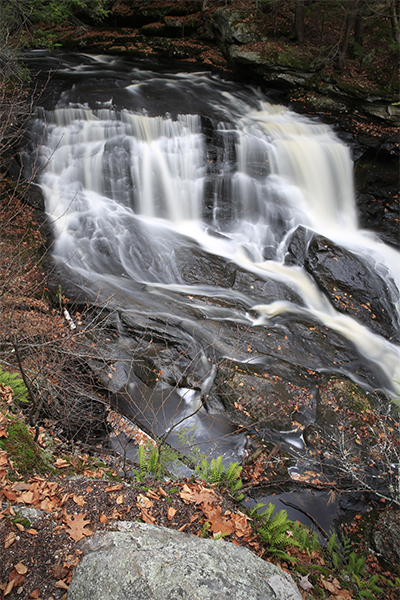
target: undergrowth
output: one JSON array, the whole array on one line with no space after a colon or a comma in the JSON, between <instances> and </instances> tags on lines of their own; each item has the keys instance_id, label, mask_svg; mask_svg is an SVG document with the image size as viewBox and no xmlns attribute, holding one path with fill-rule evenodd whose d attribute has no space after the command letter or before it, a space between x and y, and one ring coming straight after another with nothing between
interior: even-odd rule
<instances>
[{"instance_id":1,"label":"undergrowth","mask_svg":"<svg viewBox=\"0 0 400 600\"><path fill-rule=\"evenodd\" d=\"M17 373L11 373L7 371L3 371L2 367L0 365L0 386L4 388L5 387L10 387L13 393L15 399L23 402L27 402L28 391L23 381Z\"/></svg>"},{"instance_id":2,"label":"undergrowth","mask_svg":"<svg viewBox=\"0 0 400 600\"><path fill-rule=\"evenodd\" d=\"M0 440L0 448L7 451L12 461L14 468L20 475L27 476L32 474L45 472L49 466L44 458L41 450L35 442L26 425L19 420L15 420L8 425L7 430L8 437Z\"/></svg>"}]
</instances>

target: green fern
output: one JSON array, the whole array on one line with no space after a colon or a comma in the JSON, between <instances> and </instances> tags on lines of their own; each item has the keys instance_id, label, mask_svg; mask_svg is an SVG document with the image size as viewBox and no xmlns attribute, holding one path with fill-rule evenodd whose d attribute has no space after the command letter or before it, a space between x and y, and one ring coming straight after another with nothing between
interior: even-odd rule
<instances>
[{"instance_id":1,"label":"green fern","mask_svg":"<svg viewBox=\"0 0 400 600\"><path fill-rule=\"evenodd\" d=\"M154 448L150 453L148 458L148 462L147 469L148 473L155 476L159 475L160 469L159 456L159 452L157 448Z\"/></svg>"},{"instance_id":2,"label":"green fern","mask_svg":"<svg viewBox=\"0 0 400 600\"><path fill-rule=\"evenodd\" d=\"M259 520L261 519L261 515L258 512L259 509L264 507L266 505L262 503L257 503L249 512L249 517L253 519Z\"/></svg>"},{"instance_id":3,"label":"green fern","mask_svg":"<svg viewBox=\"0 0 400 600\"><path fill-rule=\"evenodd\" d=\"M365 558L356 556L358 555L354 551L350 554L348 563L346 569L351 576L355 576L359 577L364 570L365 566Z\"/></svg>"},{"instance_id":4,"label":"green fern","mask_svg":"<svg viewBox=\"0 0 400 600\"><path fill-rule=\"evenodd\" d=\"M23 379L19 378L18 373L11 373L5 370L4 372L0 365L0 386L4 387L8 386L12 389L15 399L24 402L28 402L27 398L28 390L24 384Z\"/></svg>"},{"instance_id":5,"label":"green fern","mask_svg":"<svg viewBox=\"0 0 400 600\"><path fill-rule=\"evenodd\" d=\"M287 512L283 510L273 516L275 507L271 502L266 510L260 514L261 520L261 524L257 531L262 541L266 546L269 553L280 558L293 560L284 550L289 546L301 546L294 536L288 537L288 531L292 529L294 524L287 517Z\"/></svg>"},{"instance_id":6,"label":"green fern","mask_svg":"<svg viewBox=\"0 0 400 600\"><path fill-rule=\"evenodd\" d=\"M318 540L318 536L316 531L312 531L304 525L298 522L294 522L292 529L294 538L298 541L301 550L307 552L309 557L311 556L311 552L315 550L320 550L320 545Z\"/></svg>"},{"instance_id":7,"label":"green fern","mask_svg":"<svg viewBox=\"0 0 400 600\"><path fill-rule=\"evenodd\" d=\"M213 458L210 465L206 459L203 459L196 469L196 475L211 484L226 488L231 492L234 493L241 489L243 484L240 475L242 471L242 467L237 462L233 463L230 463L226 470L223 464L221 455L216 459ZM236 498L240 501L243 497L242 495Z\"/></svg>"},{"instance_id":8,"label":"green fern","mask_svg":"<svg viewBox=\"0 0 400 600\"><path fill-rule=\"evenodd\" d=\"M222 483L224 471L225 471L225 468L222 462L222 457L220 456L216 459L212 459L211 466L211 483L215 484L219 484Z\"/></svg>"}]
</instances>

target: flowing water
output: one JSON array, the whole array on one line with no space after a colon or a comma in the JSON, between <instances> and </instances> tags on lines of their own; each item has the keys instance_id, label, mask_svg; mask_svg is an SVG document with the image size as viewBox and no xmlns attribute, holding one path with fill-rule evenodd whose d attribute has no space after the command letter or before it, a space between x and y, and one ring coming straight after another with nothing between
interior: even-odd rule
<instances>
[{"instance_id":1,"label":"flowing water","mask_svg":"<svg viewBox=\"0 0 400 600\"><path fill-rule=\"evenodd\" d=\"M157 364L166 363L169 375L168 382L160 380L149 387L134 369L123 370L124 393L119 404L144 424L159 434L175 423L174 442L181 428L189 424L202 449L216 439L215 453L237 459L242 456L248 438L221 416L222 408L216 397L204 409L201 399L212 392L220 361L229 359L234 364L269 365L268 349L258 350L255 343L271 325L295 331L299 323L322 328L351 348L354 358L343 365L327 363L317 343L310 353L309 340L299 333L300 354L282 357L293 368L345 375L364 386L391 392L399 369L399 347L348 315L337 311L307 269L285 262L289 240L298 225L323 235L366 261L370 268L400 287L399 253L357 227L351 153L328 125L298 114L274 102L265 92L201 71L164 70L150 63L132 64L112 57L82 55L57 59L55 82L59 85L56 106L43 111L34 128L46 128L39 161L45 165L39 179L54 232L53 258L77 285L85 289L95 301L115 309L121 336L138 330L147 341L146 356L157 355ZM280 438L293 447L304 445L301 437L282 433ZM179 367L177 358L167 353L175 347L193 367ZM373 373L373 385L364 373ZM252 335L252 348L247 343L247 335Z\"/></svg>"}]
</instances>

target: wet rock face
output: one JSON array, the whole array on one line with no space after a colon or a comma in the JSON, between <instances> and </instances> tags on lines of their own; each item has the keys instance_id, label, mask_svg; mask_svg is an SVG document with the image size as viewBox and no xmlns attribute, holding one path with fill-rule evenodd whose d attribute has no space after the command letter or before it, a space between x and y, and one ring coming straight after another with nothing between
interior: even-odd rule
<instances>
[{"instance_id":1,"label":"wet rock face","mask_svg":"<svg viewBox=\"0 0 400 600\"><path fill-rule=\"evenodd\" d=\"M245 23L239 11L228 8L218 8L214 15L213 24L218 35L224 44L246 44L255 41L259 41L266 38L259 35L257 25L253 23Z\"/></svg>"},{"instance_id":2,"label":"wet rock face","mask_svg":"<svg viewBox=\"0 0 400 600\"><path fill-rule=\"evenodd\" d=\"M125 532L110 532L88 539L81 548L85 555L80 564L75 568L67 596L68 600L173 600L177 598L196 598L200 600L223 599L248 600L301 600L301 595L292 578L272 564L262 560L246 549L221 540L202 540L181 532L141 523L126 524ZM124 528L120 522L120 530Z\"/></svg>"},{"instance_id":3,"label":"wet rock face","mask_svg":"<svg viewBox=\"0 0 400 600\"><path fill-rule=\"evenodd\" d=\"M369 327L372 331L398 344L400 338L399 322L395 304L399 298L399 293L394 284L390 286L383 278L370 267L364 259L318 235L313 238L309 246L305 266L317 283L324 291L335 308L341 312L350 315Z\"/></svg>"},{"instance_id":4,"label":"wet rock face","mask_svg":"<svg viewBox=\"0 0 400 600\"><path fill-rule=\"evenodd\" d=\"M355 161L355 183L357 191L356 201L359 214L360 227L375 231L384 242L398 248L400 247L399 204L399 158L398 151L393 147L391 139L379 145L376 140L370 139L358 140L363 144L361 148L362 155Z\"/></svg>"},{"instance_id":5,"label":"wet rock face","mask_svg":"<svg viewBox=\"0 0 400 600\"><path fill-rule=\"evenodd\" d=\"M395 566L400 575L400 510L394 511L389 510L382 513L376 521L373 533L373 540L376 550L380 554L382 559L392 567Z\"/></svg>"},{"instance_id":6,"label":"wet rock face","mask_svg":"<svg viewBox=\"0 0 400 600\"><path fill-rule=\"evenodd\" d=\"M400 333L399 317L396 307L399 297L399 292L394 283L389 283L367 263L367 260L336 244L330 240L320 235L314 235L308 243L309 235L303 227L299 227L294 233L288 245L288 251L284 261L288 264L298 264L304 266L327 296L335 309L354 318L378 334L395 343L399 343Z\"/></svg>"}]
</instances>

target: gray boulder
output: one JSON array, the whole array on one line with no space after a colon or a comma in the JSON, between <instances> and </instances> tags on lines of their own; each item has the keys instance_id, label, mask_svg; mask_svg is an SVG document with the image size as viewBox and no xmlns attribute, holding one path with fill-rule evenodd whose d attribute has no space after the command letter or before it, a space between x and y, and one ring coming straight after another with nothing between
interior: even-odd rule
<instances>
[{"instance_id":1,"label":"gray boulder","mask_svg":"<svg viewBox=\"0 0 400 600\"><path fill-rule=\"evenodd\" d=\"M264 561L246 549L222 540L203 540L181 532L143 523L123 523L119 524L120 531L102 533L87 539L80 548L84 554L82 561L74 570L66 600L168 600L183 599L210 600L216 598L220 600L301 600L301 595L292 578L272 564Z\"/></svg>"}]
</instances>

